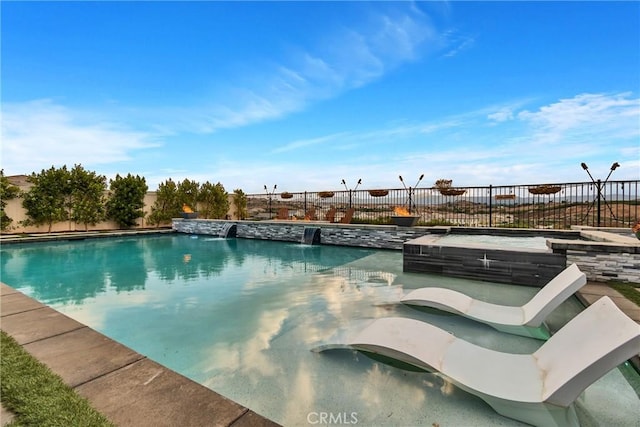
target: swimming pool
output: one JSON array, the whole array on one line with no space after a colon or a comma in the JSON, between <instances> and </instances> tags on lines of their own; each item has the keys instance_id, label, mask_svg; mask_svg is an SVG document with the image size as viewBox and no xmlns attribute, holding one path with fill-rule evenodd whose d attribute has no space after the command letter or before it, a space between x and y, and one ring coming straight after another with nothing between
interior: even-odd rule
<instances>
[{"instance_id":1,"label":"swimming pool","mask_svg":"<svg viewBox=\"0 0 640 427\"><path fill-rule=\"evenodd\" d=\"M537 340L502 334L489 327L462 318L419 311L393 303L411 289L426 286L445 286L502 304L520 304L528 300L537 289L402 272L402 253L343 247L314 246L245 239L219 239L202 236L172 235L138 238L98 239L50 244L8 245L1 247L2 281L178 372L279 423L287 425L319 424L324 413L345 424L376 425L522 425L499 415L479 399L456 388L432 374L405 371L373 361L361 354L344 352L322 356L308 351L358 319L392 316L405 316L431 322L481 346L518 353L533 352L541 343ZM578 412L585 425L633 425L640 401L620 369L613 371L589 388L578 402ZM557 329L582 308L578 302L571 298L550 316L550 326Z\"/></svg>"}]
</instances>

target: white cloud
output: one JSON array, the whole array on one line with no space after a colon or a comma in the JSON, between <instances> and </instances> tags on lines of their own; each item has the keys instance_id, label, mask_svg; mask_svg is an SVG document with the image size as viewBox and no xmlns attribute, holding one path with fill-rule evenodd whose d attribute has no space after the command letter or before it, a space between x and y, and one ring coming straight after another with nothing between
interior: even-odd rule
<instances>
[{"instance_id":1,"label":"white cloud","mask_svg":"<svg viewBox=\"0 0 640 427\"><path fill-rule=\"evenodd\" d=\"M491 106L422 123L405 124L360 132L343 132L296 141L282 145L283 149L292 150L322 143L322 149L337 150L326 145L331 142L349 151L348 155L328 159L310 158L313 166L303 159L294 164L281 165L288 175L296 177L295 188L286 188L290 191L327 189L327 169L335 181L334 189L339 187L339 179L344 178L351 183L363 177L363 188L394 188L399 186L398 174L416 176L426 173L424 183L429 184L439 178L449 178L459 185L497 185L544 182L578 181L584 178L578 165L585 160L596 169L607 170L612 161L618 161L623 165L616 173L618 179L636 179L640 154L638 139L640 135L640 117L639 100L628 93L614 94L581 94L533 109L523 110L524 100L499 107ZM262 171L274 177L273 165L266 169L256 166L254 176ZM607 165L598 165L600 157Z\"/></svg>"},{"instance_id":2,"label":"white cloud","mask_svg":"<svg viewBox=\"0 0 640 427\"><path fill-rule=\"evenodd\" d=\"M150 134L130 130L118 124L89 118L80 113L56 104L52 100L44 99L20 103L4 103L2 107L2 166L7 174L16 174L36 172L43 168L73 164L94 165L130 160L133 151L159 146Z\"/></svg>"},{"instance_id":3,"label":"white cloud","mask_svg":"<svg viewBox=\"0 0 640 427\"><path fill-rule=\"evenodd\" d=\"M87 167L133 160L136 151L157 146L157 135L177 135L184 132L206 134L213 133L222 129L233 129L280 118L305 109L312 103L340 95L346 91L371 83L398 66L421 56L425 43L436 38L435 32L427 17L416 8L393 5L384 12L378 11L326 34L324 40L317 40L318 45L302 48L275 64L259 64L252 69L260 70L245 81L240 77L224 83L224 94L206 102L189 106L178 105L149 109L135 107L125 108L127 117L119 120L105 120L104 116L88 117L86 112L71 109L48 99L3 104L2 133L2 166L6 173L27 173L54 165L80 163ZM334 135L299 140L283 144L274 151L278 153L320 144L332 140L348 138L348 132L339 132ZM121 123L142 123L153 131L139 132ZM352 145L340 144L343 151L355 147L359 140L353 140Z\"/></svg>"},{"instance_id":4,"label":"white cloud","mask_svg":"<svg viewBox=\"0 0 640 427\"><path fill-rule=\"evenodd\" d=\"M369 84L402 64L419 58L424 52L422 48L430 40L436 40L436 32L426 17L414 8L410 8L405 12L396 11L373 15L364 23L352 24L326 36L317 47L302 48L288 58L274 65L263 64L254 68L265 70L261 76L251 75L251 83L226 82L229 93L219 106L197 107L199 114L191 114L187 108L178 114L190 118L182 123L192 126L189 130L209 133L221 129L234 128L277 118L303 110L313 102L334 97L346 91ZM228 89L235 84L235 89Z\"/></svg>"},{"instance_id":5,"label":"white cloud","mask_svg":"<svg viewBox=\"0 0 640 427\"><path fill-rule=\"evenodd\" d=\"M214 158L202 169L192 164L174 163L170 171L166 165L144 162L146 170L124 170L145 175L151 190L168 178L221 182L229 192L239 187L246 192L261 192L264 185L278 184L278 191L306 191L340 189L342 177L350 184L362 178L362 188L400 188L399 174L412 181L425 172L424 186L440 178L454 179L454 185L496 185L544 182L576 181L585 178L579 164L586 161L593 171L606 171L614 160L623 166L615 172L615 179L636 179L640 160L640 100L628 93L611 94L580 94L533 108L523 108L523 101L497 106L490 106L434 120L409 123L399 120L393 125L356 132L346 129L329 134L287 141L271 140L275 149L260 156L234 159L230 156ZM152 135L125 129L112 122L100 121L45 99L21 104L5 104L2 125L2 166L7 174L32 172L54 165L81 163L86 167L100 166L98 172L110 176L105 167L117 172L119 161L135 159L139 151L154 146ZM305 149L305 155L296 158L277 155ZM135 161L131 166L143 164ZM510 116L510 120L498 120Z\"/></svg>"},{"instance_id":6,"label":"white cloud","mask_svg":"<svg viewBox=\"0 0 640 427\"><path fill-rule=\"evenodd\" d=\"M271 153L280 153L308 147L312 146L326 143L332 141L338 140L342 138L348 138L349 133L345 132L341 132L343 133L338 133L315 138L301 140L297 140L276 148Z\"/></svg>"},{"instance_id":7,"label":"white cloud","mask_svg":"<svg viewBox=\"0 0 640 427\"><path fill-rule=\"evenodd\" d=\"M578 94L572 98L562 99L555 103L544 106L533 112L527 110L518 113L517 117L531 126L535 133L533 141L537 143L552 143L570 139L583 138L589 142L601 137L606 141L615 138L628 138L640 136L640 125L638 119L640 115L640 98L631 98L631 93L609 94Z\"/></svg>"},{"instance_id":8,"label":"white cloud","mask_svg":"<svg viewBox=\"0 0 640 427\"><path fill-rule=\"evenodd\" d=\"M488 115L487 118L492 121L498 122L502 122L506 121L511 120L514 118L513 111L509 108L506 107Z\"/></svg>"},{"instance_id":9,"label":"white cloud","mask_svg":"<svg viewBox=\"0 0 640 427\"><path fill-rule=\"evenodd\" d=\"M458 35L454 32L447 32L446 37L450 39L448 42L452 47L451 49L446 52L443 56L449 58L456 56L460 53L473 47L475 43L475 38L470 36L464 36Z\"/></svg>"}]
</instances>

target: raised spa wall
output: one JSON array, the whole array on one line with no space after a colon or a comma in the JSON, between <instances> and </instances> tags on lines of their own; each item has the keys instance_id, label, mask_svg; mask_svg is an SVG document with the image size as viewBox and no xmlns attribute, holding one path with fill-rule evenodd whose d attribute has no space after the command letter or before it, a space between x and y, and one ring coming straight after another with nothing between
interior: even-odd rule
<instances>
[{"instance_id":1,"label":"raised spa wall","mask_svg":"<svg viewBox=\"0 0 640 427\"><path fill-rule=\"evenodd\" d=\"M567 265L575 262L591 281L608 281L614 279L619 281L640 283L640 241L634 238L629 230L619 229L602 230L584 227L573 230L539 230L492 228L434 227L402 227L390 225L346 224L304 222L300 221L239 221L196 219L174 219L171 226L176 232L186 233L301 243L310 228L319 230L319 244L383 249L403 250L403 271L439 273L474 279L496 281L536 286L542 286ZM488 248L475 248L470 245L463 247L435 243L438 237L449 232L464 234L480 234L518 236L542 235L548 238L547 245L552 251ZM508 267L498 268L501 262L508 262Z\"/></svg>"}]
</instances>

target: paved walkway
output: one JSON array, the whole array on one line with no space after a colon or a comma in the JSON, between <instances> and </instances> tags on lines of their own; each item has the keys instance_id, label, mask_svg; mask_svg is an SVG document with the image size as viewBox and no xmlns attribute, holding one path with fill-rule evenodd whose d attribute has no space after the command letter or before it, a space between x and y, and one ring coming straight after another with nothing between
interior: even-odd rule
<instances>
[{"instance_id":1,"label":"paved walkway","mask_svg":"<svg viewBox=\"0 0 640 427\"><path fill-rule=\"evenodd\" d=\"M590 305L604 295L609 296L622 311L633 320L640 324L640 307L620 294L616 290L603 283L593 282L589 282L579 290L578 296L585 305ZM640 288L636 288L636 290L640 295Z\"/></svg>"},{"instance_id":2,"label":"paved walkway","mask_svg":"<svg viewBox=\"0 0 640 427\"><path fill-rule=\"evenodd\" d=\"M0 310L2 330L9 334L30 353L57 374L80 395L88 399L93 407L119 426L228 426L239 427L278 426L271 421L201 385L159 364L80 323L44 305L4 284L0 284ZM2 426L11 419L11 414L3 409L0 414Z\"/></svg>"},{"instance_id":3,"label":"paved walkway","mask_svg":"<svg viewBox=\"0 0 640 427\"><path fill-rule=\"evenodd\" d=\"M28 297L8 286L1 284L0 303L1 328L10 335L30 353L50 368L80 395L88 399L95 408L119 426L228 426L239 427L262 426L277 426L273 422L189 379L156 363L84 325ZM640 324L640 308L605 284L590 282L579 291L578 296L585 304L590 304L606 294L632 319ZM0 407L0 426L10 421L12 414ZM41 240L40 235L29 238L22 237L20 241ZM70 238L68 233L58 238ZM639 366L639 358L635 358L634 363ZM87 237L86 233L81 233L81 237Z\"/></svg>"}]
</instances>

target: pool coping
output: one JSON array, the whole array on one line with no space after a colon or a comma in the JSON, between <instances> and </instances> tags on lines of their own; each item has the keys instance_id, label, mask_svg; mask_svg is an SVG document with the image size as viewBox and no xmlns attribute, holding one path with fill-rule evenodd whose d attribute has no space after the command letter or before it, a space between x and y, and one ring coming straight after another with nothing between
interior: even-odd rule
<instances>
[{"instance_id":1,"label":"pool coping","mask_svg":"<svg viewBox=\"0 0 640 427\"><path fill-rule=\"evenodd\" d=\"M55 241L83 240L89 238L105 238L122 237L143 235L166 234L176 233L176 231L170 228L164 227L158 227L160 228L146 229L116 230L94 231L53 232L51 233L30 233L22 234L0 233L0 244L27 243Z\"/></svg>"},{"instance_id":2,"label":"pool coping","mask_svg":"<svg viewBox=\"0 0 640 427\"><path fill-rule=\"evenodd\" d=\"M24 349L62 378L64 382L116 425L129 426L198 426L207 425L225 427L267 427L279 425L224 396L148 358L5 284L0 282L0 328L15 339ZM11 418L11 413L3 408L1 424L6 424Z\"/></svg>"}]
</instances>

